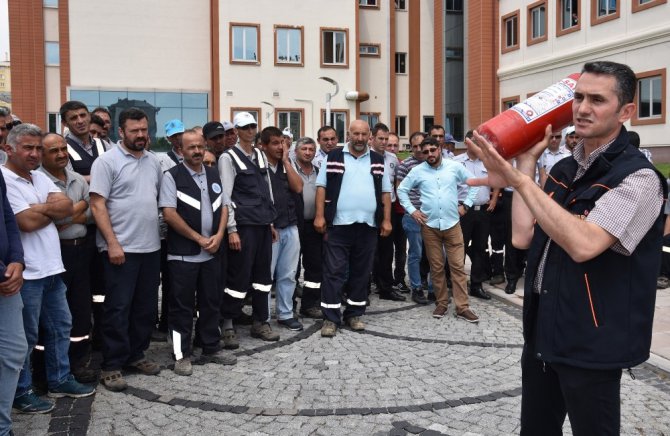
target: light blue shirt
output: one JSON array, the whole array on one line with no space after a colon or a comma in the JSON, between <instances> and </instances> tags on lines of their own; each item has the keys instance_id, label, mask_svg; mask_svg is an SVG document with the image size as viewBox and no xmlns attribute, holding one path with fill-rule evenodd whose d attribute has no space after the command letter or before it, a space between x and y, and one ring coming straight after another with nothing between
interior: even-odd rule
<instances>
[{"instance_id":1,"label":"light blue shirt","mask_svg":"<svg viewBox=\"0 0 670 436\"><path fill-rule=\"evenodd\" d=\"M349 151L349 144L346 144L343 149L345 170L342 182L333 225L348 225L356 223L365 223L372 227L376 227L375 219L376 203L373 178L370 169L370 152L367 148L365 153L356 159ZM327 184L327 167L325 161L316 179L316 186L325 188ZM382 180L382 192L389 193L393 190L385 168Z\"/></svg>"},{"instance_id":2,"label":"light blue shirt","mask_svg":"<svg viewBox=\"0 0 670 436\"><path fill-rule=\"evenodd\" d=\"M468 171L459 163L443 158L441 165L434 169L426 162L414 167L400 184L397 191L401 205L411 214L417 210L412 204L409 198L409 191L415 187L419 190L421 198L421 210L428 218L426 223L429 227L441 230L446 230L451 228L459 222L460 217L458 211L458 195L457 191L458 185L464 183L470 176ZM472 206L479 188L470 188L464 204L468 206Z\"/></svg>"}]
</instances>

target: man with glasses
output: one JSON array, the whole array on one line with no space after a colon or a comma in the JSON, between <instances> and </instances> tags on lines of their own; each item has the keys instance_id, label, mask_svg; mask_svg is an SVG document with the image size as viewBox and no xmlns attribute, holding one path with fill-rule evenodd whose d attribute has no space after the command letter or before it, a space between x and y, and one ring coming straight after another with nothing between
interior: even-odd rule
<instances>
[{"instance_id":1,"label":"man with glasses","mask_svg":"<svg viewBox=\"0 0 670 436\"><path fill-rule=\"evenodd\" d=\"M471 323L478 323L479 317L469 308L469 298L466 289L466 276L464 266L464 248L463 235L459 220L473 204L479 189L470 189L462 205L458 203L457 188L472 175L460 164L444 158L441 147L436 139L431 137L421 141L421 151L426 157L426 161L414 168L400 184L398 188L398 195L402 205L420 226L428 257L438 305L431 316L440 320L447 313L448 303L447 285L444 272L445 266L444 253L446 253L453 284L453 295L456 307L456 317ZM421 193L421 208L416 208L410 200L409 191L415 188Z\"/></svg>"},{"instance_id":2,"label":"man with glasses","mask_svg":"<svg viewBox=\"0 0 670 436\"><path fill-rule=\"evenodd\" d=\"M329 152L336 148L338 143L338 138L336 130L330 126L322 126L317 133L317 141L320 147L315 156L312 162L312 164L318 168L320 168L322 163L326 158Z\"/></svg>"},{"instance_id":3,"label":"man with glasses","mask_svg":"<svg viewBox=\"0 0 670 436\"><path fill-rule=\"evenodd\" d=\"M550 138L549 144L547 148L540 157L538 161L538 166L540 181L540 186L544 187L545 184L552 167L563 158L571 156L571 152L560 147L562 136L560 131L556 132L553 132Z\"/></svg>"},{"instance_id":4,"label":"man with glasses","mask_svg":"<svg viewBox=\"0 0 670 436\"><path fill-rule=\"evenodd\" d=\"M273 332L268 322L269 316L268 296L272 283L271 271L272 245L277 236L272 224L277 216L269 173L267 155L253 145L257 131L257 122L249 112L238 112L233 121L239 140L236 145L222 154L218 164L224 191L232 202L232 208L229 215L227 227L229 239L227 278L222 304L224 349L235 349L239 347L239 342L233 326L233 320L242 314L242 309L247 292L251 290L253 324L251 328L251 336L267 341L279 341L279 334Z\"/></svg>"}]
</instances>

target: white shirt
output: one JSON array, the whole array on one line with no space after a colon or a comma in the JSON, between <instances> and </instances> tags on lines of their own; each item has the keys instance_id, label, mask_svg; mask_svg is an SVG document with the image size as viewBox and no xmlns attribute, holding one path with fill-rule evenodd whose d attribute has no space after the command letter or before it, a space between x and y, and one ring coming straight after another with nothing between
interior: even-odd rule
<instances>
[{"instance_id":1,"label":"white shirt","mask_svg":"<svg viewBox=\"0 0 670 436\"><path fill-rule=\"evenodd\" d=\"M538 162L539 168L543 168L547 174L549 174L553 166L559 161L564 158L573 155L569 152L560 148L556 151L553 151L546 149L541 156Z\"/></svg>"},{"instance_id":2,"label":"white shirt","mask_svg":"<svg viewBox=\"0 0 670 436\"><path fill-rule=\"evenodd\" d=\"M35 280L44 278L64 272L65 270L62 260L58 233L56 225L52 222L43 228L30 232L19 232L24 251L25 269L22 276L27 280ZM32 182L18 175L2 165L1 169L7 186L7 196L15 216L29 208L31 204L46 203L49 193L61 193L60 189L41 171L30 171Z\"/></svg>"}]
</instances>

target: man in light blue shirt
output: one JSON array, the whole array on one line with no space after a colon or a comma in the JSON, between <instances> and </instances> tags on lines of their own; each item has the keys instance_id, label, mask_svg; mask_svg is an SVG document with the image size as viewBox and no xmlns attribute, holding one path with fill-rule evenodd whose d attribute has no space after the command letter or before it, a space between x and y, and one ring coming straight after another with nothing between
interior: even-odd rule
<instances>
[{"instance_id":1,"label":"man in light blue shirt","mask_svg":"<svg viewBox=\"0 0 670 436\"><path fill-rule=\"evenodd\" d=\"M378 232L383 238L391 233L391 208L390 193L392 189L389 178L385 173L383 157L367 147L370 130L368 124L361 120L354 120L349 127L350 141L343 149L335 149L329 153L318 174L314 226L319 233L324 233L322 296L321 306L325 321L321 331L322 337L334 337L343 316L345 324L354 330L364 330L365 326L360 317L365 313L368 277L372 267ZM341 293L347 273L349 277L347 289L347 307L342 315L340 311L342 298Z\"/></svg>"},{"instance_id":2,"label":"man in light blue shirt","mask_svg":"<svg viewBox=\"0 0 670 436\"><path fill-rule=\"evenodd\" d=\"M456 305L456 316L474 324L480 320L469 307L469 299L466 290L466 276L464 268L464 249L463 236L459 220L473 204L477 194L477 189L470 189L463 203L459 206L457 190L459 184L464 182L472 175L460 164L443 158L441 146L435 138L427 137L421 144L422 152L426 157L426 161L415 167L400 184L397 191L401 204L421 227L437 301L437 307L433 313L433 317L440 319L446 314L448 305L448 294L444 270L445 266L444 251L446 252L452 279L454 300ZM414 188L418 189L421 197L421 209L414 207L409 198L409 191Z\"/></svg>"}]
</instances>

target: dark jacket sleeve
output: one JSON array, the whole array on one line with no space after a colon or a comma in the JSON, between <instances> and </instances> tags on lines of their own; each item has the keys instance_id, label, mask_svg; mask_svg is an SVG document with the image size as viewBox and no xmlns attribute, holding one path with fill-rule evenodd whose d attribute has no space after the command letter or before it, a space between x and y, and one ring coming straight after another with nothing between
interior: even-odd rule
<instances>
[{"instance_id":1,"label":"dark jacket sleeve","mask_svg":"<svg viewBox=\"0 0 670 436\"><path fill-rule=\"evenodd\" d=\"M7 189L4 178L0 172L0 189L2 192L2 197L3 205L2 207L4 218L5 229L8 241L8 249L5 258L7 264L15 262L24 264L24 254L20 236L20 231L16 222L15 216L7 197Z\"/></svg>"}]
</instances>

